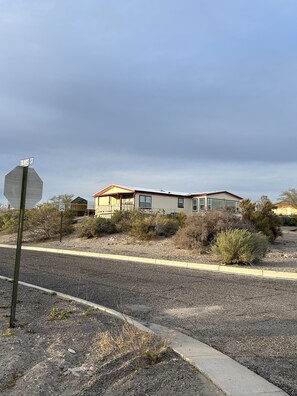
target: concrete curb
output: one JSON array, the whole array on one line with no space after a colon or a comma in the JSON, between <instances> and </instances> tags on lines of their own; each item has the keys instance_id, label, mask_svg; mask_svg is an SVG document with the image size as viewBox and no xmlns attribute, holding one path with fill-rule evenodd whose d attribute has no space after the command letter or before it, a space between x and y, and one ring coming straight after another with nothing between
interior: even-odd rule
<instances>
[{"instance_id":1,"label":"concrete curb","mask_svg":"<svg viewBox=\"0 0 297 396\"><path fill-rule=\"evenodd\" d=\"M129 317L114 310L82 299L41 287L23 282L18 283L24 286L29 287L48 293L55 293L58 297L76 302L102 311L127 322L146 332L152 332L161 337L168 338L170 341L171 347L175 352L192 365L227 395L232 396L284 396L288 394L266 380L220 352L197 340L179 332L171 330L165 327L150 323L147 327ZM0 279L12 282L14 280L0 275Z\"/></svg>"},{"instance_id":2,"label":"concrete curb","mask_svg":"<svg viewBox=\"0 0 297 396\"><path fill-rule=\"evenodd\" d=\"M185 360L195 367L227 395L232 396L265 396L272 395L276 396L287 395L284 391L277 387L224 354L205 344L180 332L171 330L162 326L154 324L149 324L149 328L160 336L171 340L171 348Z\"/></svg>"},{"instance_id":3,"label":"concrete curb","mask_svg":"<svg viewBox=\"0 0 297 396\"><path fill-rule=\"evenodd\" d=\"M106 259L132 262L136 262L168 266L206 271L218 272L246 276L251 276L274 279L297 280L297 272L290 272L269 270L265 269L249 268L240 268L231 266L212 264L198 263L149 258L120 255L109 254L89 252L51 248L34 247L24 246L21 249L26 250L62 254ZM0 244L0 248L9 248L14 249L17 247L13 245Z\"/></svg>"}]
</instances>

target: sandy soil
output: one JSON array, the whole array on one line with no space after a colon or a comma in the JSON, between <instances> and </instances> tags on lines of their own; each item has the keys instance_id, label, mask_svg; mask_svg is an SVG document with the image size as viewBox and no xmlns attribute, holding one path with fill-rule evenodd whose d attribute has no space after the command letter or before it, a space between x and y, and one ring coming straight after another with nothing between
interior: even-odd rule
<instances>
[{"instance_id":1,"label":"sandy soil","mask_svg":"<svg viewBox=\"0 0 297 396\"><path fill-rule=\"evenodd\" d=\"M89 239L79 238L75 233L69 236L64 236L61 243L58 239L42 242L32 242L26 234L24 236L24 246L42 246L44 247L86 251L104 253L118 254L132 256L156 258L185 261L216 264L214 257L208 254L201 255L192 251L177 249L174 245L172 238L160 238L157 240L146 242L136 241L128 235L118 234L96 238ZM264 260L256 265L257 267L283 271L297 272L297 230L293 227L283 227L283 236L278 238L274 244L270 245L268 253ZM2 235L0 238L0 243L7 244L16 244L16 235Z\"/></svg>"},{"instance_id":2,"label":"sandy soil","mask_svg":"<svg viewBox=\"0 0 297 396\"><path fill-rule=\"evenodd\" d=\"M123 322L99 311L50 294L19 285L17 312L17 328L9 329L10 304L12 283L0 279L0 395L5 396L42 396L46 395L73 396L93 396L98 395L113 396L128 395L132 396L187 395L222 396L221 392L210 383L194 368L169 349L161 356L160 362L152 365L146 354L138 354L133 347L129 347L127 340L119 347L114 344L109 344L104 337L108 334L121 334ZM131 335L139 338L139 329Z\"/></svg>"}]
</instances>

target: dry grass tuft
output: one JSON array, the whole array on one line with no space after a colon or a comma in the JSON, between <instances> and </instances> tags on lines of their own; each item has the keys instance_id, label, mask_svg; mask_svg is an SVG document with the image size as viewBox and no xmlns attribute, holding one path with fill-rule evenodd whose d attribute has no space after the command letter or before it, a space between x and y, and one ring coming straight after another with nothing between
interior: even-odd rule
<instances>
[{"instance_id":1,"label":"dry grass tuft","mask_svg":"<svg viewBox=\"0 0 297 396\"><path fill-rule=\"evenodd\" d=\"M150 333L139 330L137 327L125 321L120 331L111 331L105 332L96 337L93 345L92 354L94 360L100 360L111 355L115 358L129 354L131 359L145 358L147 364L152 365L158 363L167 351L169 346L169 341L156 336L154 333Z\"/></svg>"},{"instance_id":2,"label":"dry grass tuft","mask_svg":"<svg viewBox=\"0 0 297 396\"><path fill-rule=\"evenodd\" d=\"M72 311L60 309L58 308L53 308L49 314L49 320L64 320L68 318L69 318L70 314L72 314Z\"/></svg>"}]
</instances>

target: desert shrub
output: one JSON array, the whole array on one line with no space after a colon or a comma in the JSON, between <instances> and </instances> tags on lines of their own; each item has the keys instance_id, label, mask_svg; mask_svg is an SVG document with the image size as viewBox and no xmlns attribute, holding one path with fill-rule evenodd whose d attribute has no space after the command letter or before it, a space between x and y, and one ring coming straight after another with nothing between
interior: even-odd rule
<instances>
[{"instance_id":1,"label":"desert shrub","mask_svg":"<svg viewBox=\"0 0 297 396\"><path fill-rule=\"evenodd\" d=\"M61 213L55 205L51 204L43 204L26 212L26 228L30 234L32 240L46 240L54 237L60 234L61 222ZM63 214L62 229L62 234L65 235L69 234L73 232L73 216L70 210L66 210Z\"/></svg>"},{"instance_id":2,"label":"desert shrub","mask_svg":"<svg viewBox=\"0 0 297 396\"><path fill-rule=\"evenodd\" d=\"M181 222L184 221L184 216L174 216L162 214L163 213L151 214L145 213L140 210L135 210L131 211L117 211L112 215L111 220L118 232L129 232L134 237L140 240L148 240L152 239L156 236L163 236L168 237L174 235L180 226Z\"/></svg>"},{"instance_id":3,"label":"desert shrub","mask_svg":"<svg viewBox=\"0 0 297 396\"><path fill-rule=\"evenodd\" d=\"M4 210L0 212L0 229L3 233L8 234L16 233L18 231L19 215L19 210ZM25 223L24 225L24 230L25 228Z\"/></svg>"},{"instance_id":4,"label":"desert shrub","mask_svg":"<svg viewBox=\"0 0 297 396\"><path fill-rule=\"evenodd\" d=\"M3 223L4 225L3 219L6 212L7 211L0 211L0 231L2 231Z\"/></svg>"},{"instance_id":5,"label":"desert shrub","mask_svg":"<svg viewBox=\"0 0 297 396\"><path fill-rule=\"evenodd\" d=\"M157 234L156 231L156 216L154 215L150 215L142 214L142 216L138 217L133 221L132 226L130 231L130 235L137 239L142 240L150 240L154 238Z\"/></svg>"},{"instance_id":6,"label":"desert shrub","mask_svg":"<svg viewBox=\"0 0 297 396\"><path fill-rule=\"evenodd\" d=\"M297 227L297 216L295 215L289 216L283 215L279 215L279 219L281 223L282 226L290 226Z\"/></svg>"},{"instance_id":7,"label":"desert shrub","mask_svg":"<svg viewBox=\"0 0 297 396\"><path fill-rule=\"evenodd\" d=\"M228 211L219 212L215 211L206 211L204 213L188 217L184 226L178 230L174 238L174 243L177 248L195 250L201 253L206 252L213 241L219 232L236 228L253 228L245 225L238 216L236 216Z\"/></svg>"},{"instance_id":8,"label":"desert shrub","mask_svg":"<svg viewBox=\"0 0 297 396\"><path fill-rule=\"evenodd\" d=\"M239 205L239 206L243 221L248 224L252 224L256 229L257 231L261 232L268 237L269 241L273 243L277 237L282 235L281 228L281 221L277 215L272 211L275 207L270 200L266 197L262 197L260 201L253 203L250 199L242 200Z\"/></svg>"},{"instance_id":9,"label":"desert shrub","mask_svg":"<svg viewBox=\"0 0 297 396\"><path fill-rule=\"evenodd\" d=\"M179 228L184 226L188 217L185 212L179 212L174 215L174 216L176 220L177 220L179 224Z\"/></svg>"},{"instance_id":10,"label":"desert shrub","mask_svg":"<svg viewBox=\"0 0 297 396\"><path fill-rule=\"evenodd\" d=\"M212 253L218 257L224 264L250 264L258 261L266 255L268 244L268 238L264 235L260 233L252 233L246 230L240 229L231 230L220 232L217 237L215 243L212 247Z\"/></svg>"},{"instance_id":11,"label":"desert shrub","mask_svg":"<svg viewBox=\"0 0 297 396\"><path fill-rule=\"evenodd\" d=\"M78 228L78 236L81 237L91 238L92 237L99 237L105 234L112 234L116 232L116 230L115 226L111 221L110 219L99 217L95 217L93 218L88 218L82 221Z\"/></svg>"},{"instance_id":12,"label":"desert shrub","mask_svg":"<svg viewBox=\"0 0 297 396\"><path fill-rule=\"evenodd\" d=\"M155 218L155 229L156 235L161 236L169 237L175 234L180 227L180 223L178 219L169 215L164 215L158 214Z\"/></svg>"},{"instance_id":13,"label":"desert shrub","mask_svg":"<svg viewBox=\"0 0 297 396\"><path fill-rule=\"evenodd\" d=\"M119 210L114 212L110 220L115 227L117 232L128 232L131 230L133 221L137 218L138 218L142 215L144 215L137 210L125 211L119 211Z\"/></svg>"},{"instance_id":14,"label":"desert shrub","mask_svg":"<svg viewBox=\"0 0 297 396\"><path fill-rule=\"evenodd\" d=\"M120 223L119 222L123 219L121 218L126 217L127 213L127 211L115 210L117 211L114 211L110 219L110 221L114 224Z\"/></svg>"}]
</instances>

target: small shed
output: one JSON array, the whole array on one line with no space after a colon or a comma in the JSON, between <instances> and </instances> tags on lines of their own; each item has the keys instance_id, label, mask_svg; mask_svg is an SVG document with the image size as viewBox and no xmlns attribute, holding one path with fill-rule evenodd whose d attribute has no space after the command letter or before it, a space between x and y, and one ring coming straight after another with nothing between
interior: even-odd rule
<instances>
[{"instance_id":1,"label":"small shed","mask_svg":"<svg viewBox=\"0 0 297 396\"><path fill-rule=\"evenodd\" d=\"M83 216L87 214L87 210L88 202L87 200L79 196L77 197L71 201L71 207L70 205L71 210L75 216Z\"/></svg>"}]
</instances>

